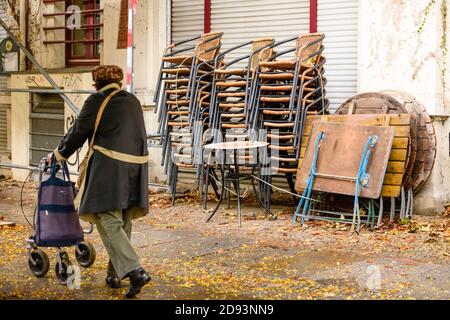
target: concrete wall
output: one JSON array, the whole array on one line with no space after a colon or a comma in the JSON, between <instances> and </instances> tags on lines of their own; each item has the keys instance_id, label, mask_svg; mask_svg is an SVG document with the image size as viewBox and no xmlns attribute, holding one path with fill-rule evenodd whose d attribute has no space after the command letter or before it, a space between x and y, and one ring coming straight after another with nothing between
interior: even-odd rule
<instances>
[{"instance_id":1,"label":"concrete wall","mask_svg":"<svg viewBox=\"0 0 450 320\"><path fill-rule=\"evenodd\" d=\"M30 164L30 103L30 94L13 92L11 95L11 102L12 106L11 111L11 143L12 147L11 154L11 161L13 164L27 166ZM52 73L51 75L58 85L65 89L72 90L76 90L89 87L91 83L91 78L90 73L77 73L72 72L68 73ZM22 88L24 89L37 86L50 88L50 85L41 74L35 73L30 73L26 74L11 74L11 86L15 88ZM80 110L88 95L68 94L69 98L73 101ZM27 177L28 172L23 170L12 169L12 177L17 180L22 181ZM65 104L64 118L65 116L65 123L71 123L75 117L71 109ZM80 153L80 161L86 152L86 145ZM70 162L74 162L76 155L71 157ZM78 169L73 167L70 169L75 171Z\"/></svg>"},{"instance_id":2,"label":"concrete wall","mask_svg":"<svg viewBox=\"0 0 450 320\"><path fill-rule=\"evenodd\" d=\"M449 69L449 61L442 62L440 46L441 42L441 18L440 7L441 1L437 1L437 5L430 13L426 26L420 35L417 31L424 16L424 11L429 1L425 0L410 1L402 0L365 0L360 2L358 71L358 92L394 89L406 91L412 94L423 103L431 115L440 115L445 117L436 117L435 125L438 148L436 163L431 177L421 192L415 197L415 213L437 213L450 198L450 179L449 134L450 128L449 121L445 119L450 113L450 95L448 85L444 94L441 78L440 64L445 63ZM446 80L450 86L450 78L447 73Z\"/></svg>"}]
</instances>

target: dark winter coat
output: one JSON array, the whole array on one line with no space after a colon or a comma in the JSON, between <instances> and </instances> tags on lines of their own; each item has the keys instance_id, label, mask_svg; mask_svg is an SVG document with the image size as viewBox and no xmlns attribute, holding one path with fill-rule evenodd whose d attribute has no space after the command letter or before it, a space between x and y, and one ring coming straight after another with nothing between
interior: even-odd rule
<instances>
[{"instance_id":1,"label":"dark winter coat","mask_svg":"<svg viewBox=\"0 0 450 320\"><path fill-rule=\"evenodd\" d=\"M120 210L135 207L134 219L144 215L148 212L148 164L135 164L124 162L110 158L97 151L95 151L90 161L87 173L85 190L81 202L79 210L81 217L85 216L89 221L93 213L99 213L109 211ZM106 107L96 133L94 144L108 149L137 156L148 155L146 135L143 114L139 100L133 95L125 91L121 91L112 98ZM62 140L55 153L59 157L68 158L88 140L92 137L94 126L98 111L104 99L116 89L111 88L92 95L86 100L78 118Z\"/></svg>"}]
</instances>

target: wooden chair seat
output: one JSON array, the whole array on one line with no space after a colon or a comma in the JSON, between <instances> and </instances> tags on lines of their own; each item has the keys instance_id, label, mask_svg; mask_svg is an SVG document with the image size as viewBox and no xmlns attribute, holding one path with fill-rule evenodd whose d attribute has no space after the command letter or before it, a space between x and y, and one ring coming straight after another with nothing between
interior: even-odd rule
<instances>
[{"instance_id":1,"label":"wooden chair seat","mask_svg":"<svg viewBox=\"0 0 450 320\"><path fill-rule=\"evenodd\" d=\"M263 125L267 127L284 128L290 128L294 127L294 122L274 122L264 121L264 123Z\"/></svg>"},{"instance_id":2,"label":"wooden chair seat","mask_svg":"<svg viewBox=\"0 0 450 320\"><path fill-rule=\"evenodd\" d=\"M171 89L164 91L168 94L186 94L188 90L187 88L183 88L181 89Z\"/></svg>"},{"instance_id":3,"label":"wooden chair seat","mask_svg":"<svg viewBox=\"0 0 450 320\"><path fill-rule=\"evenodd\" d=\"M287 72L282 72L278 73L261 73L259 74L259 78L265 80L293 80L294 76L293 77L293 73ZM304 78L305 80L309 80L313 79L313 76L306 75ZM301 79L301 75L299 75L299 79Z\"/></svg>"},{"instance_id":4,"label":"wooden chair seat","mask_svg":"<svg viewBox=\"0 0 450 320\"><path fill-rule=\"evenodd\" d=\"M189 79L183 78L181 78L176 79L168 79L164 80L166 84L187 84L189 83Z\"/></svg>"},{"instance_id":5,"label":"wooden chair seat","mask_svg":"<svg viewBox=\"0 0 450 320\"><path fill-rule=\"evenodd\" d=\"M173 127L184 127L189 126L189 122L183 122L179 121L181 122L175 121L169 121L167 125Z\"/></svg>"},{"instance_id":6,"label":"wooden chair seat","mask_svg":"<svg viewBox=\"0 0 450 320\"><path fill-rule=\"evenodd\" d=\"M179 68L166 68L162 69L161 73L172 74L181 76L185 76L190 74L190 69L188 68L181 67Z\"/></svg>"},{"instance_id":7,"label":"wooden chair seat","mask_svg":"<svg viewBox=\"0 0 450 320\"><path fill-rule=\"evenodd\" d=\"M246 86L247 82L245 81L221 81L216 83L216 86L221 87L241 87Z\"/></svg>"},{"instance_id":8,"label":"wooden chair seat","mask_svg":"<svg viewBox=\"0 0 450 320\"><path fill-rule=\"evenodd\" d=\"M293 158L281 157L272 155L271 158L271 159L285 162L290 162L294 163L297 162L297 161L294 156Z\"/></svg>"},{"instance_id":9,"label":"wooden chair seat","mask_svg":"<svg viewBox=\"0 0 450 320\"><path fill-rule=\"evenodd\" d=\"M295 135L293 134L280 135L276 135L271 133L268 133L267 136L267 138L271 139L284 140L290 140L295 138Z\"/></svg>"},{"instance_id":10,"label":"wooden chair seat","mask_svg":"<svg viewBox=\"0 0 450 320\"><path fill-rule=\"evenodd\" d=\"M225 129L242 128L247 128L247 125L245 124L233 124L227 123L223 123L222 122L221 127Z\"/></svg>"},{"instance_id":11,"label":"wooden chair seat","mask_svg":"<svg viewBox=\"0 0 450 320\"><path fill-rule=\"evenodd\" d=\"M247 70L245 69L215 69L215 73L217 74L230 75L243 75L247 73Z\"/></svg>"},{"instance_id":12,"label":"wooden chair seat","mask_svg":"<svg viewBox=\"0 0 450 320\"><path fill-rule=\"evenodd\" d=\"M294 60L277 60L273 61L270 61L260 62L258 66L277 70L294 70L295 68L296 61ZM307 70L313 67L313 65L304 63L302 63L300 70L300 72Z\"/></svg>"},{"instance_id":13,"label":"wooden chair seat","mask_svg":"<svg viewBox=\"0 0 450 320\"><path fill-rule=\"evenodd\" d=\"M243 165L239 165L239 170L241 173L245 171L246 172L252 171L254 169L251 167ZM230 165L230 168L234 169L235 166L234 165Z\"/></svg>"},{"instance_id":14,"label":"wooden chair seat","mask_svg":"<svg viewBox=\"0 0 450 320\"><path fill-rule=\"evenodd\" d=\"M294 146L286 146L272 145L268 145L269 149L283 151L295 151L295 150Z\"/></svg>"},{"instance_id":15,"label":"wooden chair seat","mask_svg":"<svg viewBox=\"0 0 450 320\"><path fill-rule=\"evenodd\" d=\"M297 168L281 167L276 167L272 166L272 169L278 171L276 172L287 173L296 173L298 169Z\"/></svg>"},{"instance_id":16,"label":"wooden chair seat","mask_svg":"<svg viewBox=\"0 0 450 320\"><path fill-rule=\"evenodd\" d=\"M286 102L284 103L290 102L291 97L289 96L273 97L275 96L261 96L260 99L260 101L265 102L275 102L281 103Z\"/></svg>"},{"instance_id":17,"label":"wooden chair seat","mask_svg":"<svg viewBox=\"0 0 450 320\"><path fill-rule=\"evenodd\" d=\"M263 61L259 63L259 66L262 67L274 69L294 69L296 61L294 60L276 60L274 61Z\"/></svg>"},{"instance_id":18,"label":"wooden chair seat","mask_svg":"<svg viewBox=\"0 0 450 320\"><path fill-rule=\"evenodd\" d=\"M168 100L165 102L169 105L184 106L185 106L189 105L190 101L188 100Z\"/></svg>"},{"instance_id":19,"label":"wooden chair seat","mask_svg":"<svg viewBox=\"0 0 450 320\"><path fill-rule=\"evenodd\" d=\"M180 65L181 64L191 64L194 57L185 55L181 55L179 56L173 56L163 57L163 61L166 62Z\"/></svg>"},{"instance_id":20,"label":"wooden chair seat","mask_svg":"<svg viewBox=\"0 0 450 320\"><path fill-rule=\"evenodd\" d=\"M219 103L219 108L243 108L245 107L245 103L239 102L235 103L230 102L226 103Z\"/></svg>"},{"instance_id":21,"label":"wooden chair seat","mask_svg":"<svg viewBox=\"0 0 450 320\"><path fill-rule=\"evenodd\" d=\"M263 114L270 115L289 115L291 112L290 110L264 110L263 108L262 112ZM294 110L293 109L292 113L293 115L296 114L296 111Z\"/></svg>"},{"instance_id":22,"label":"wooden chair seat","mask_svg":"<svg viewBox=\"0 0 450 320\"><path fill-rule=\"evenodd\" d=\"M175 163L176 166L180 168L192 168L195 167L191 164L179 163Z\"/></svg>"},{"instance_id":23,"label":"wooden chair seat","mask_svg":"<svg viewBox=\"0 0 450 320\"><path fill-rule=\"evenodd\" d=\"M222 116L220 117L225 118L245 118L245 114L243 113L224 113L220 115Z\"/></svg>"},{"instance_id":24,"label":"wooden chair seat","mask_svg":"<svg viewBox=\"0 0 450 320\"><path fill-rule=\"evenodd\" d=\"M228 134L225 134L225 138L236 139L246 139L248 138L248 134L238 133L232 133Z\"/></svg>"},{"instance_id":25,"label":"wooden chair seat","mask_svg":"<svg viewBox=\"0 0 450 320\"><path fill-rule=\"evenodd\" d=\"M246 93L244 92L219 92L218 95L218 97L245 97Z\"/></svg>"},{"instance_id":26,"label":"wooden chair seat","mask_svg":"<svg viewBox=\"0 0 450 320\"><path fill-rule=\"evenodd\" d=\"M261 88L261 90L266 91L281 91L283 92L290 91L288 92L292 91L292 85L262 85ZM315 90L317 88L315 87L307 87L309 86L303 88L304 93L305 92L310 92ZM299 90L299 87L297 86L296 90Z\"/></svg>"},{"instance_id":27,"label":"wooden chair seat","mask_svg":"<svg viewBox=\"0 0 450 320\"><path fill-rule=\"evenodd\" d=\"M261 90L270 91L292 91L292 85L262 85L261 88ZM297 88L298 90L298 87Z\"/></svg>"},{"instance_id":28,"label":"wooden chair seat","mask_svg":"<svg viewBox=\"0 0 450 320\"><path fill-rule=\"evenodd\" d=\"M189 111L180 111L176 110L178 111L168 111L167 114L170 115L188 115L189 113Z\"/></svg>"}]
</instances>

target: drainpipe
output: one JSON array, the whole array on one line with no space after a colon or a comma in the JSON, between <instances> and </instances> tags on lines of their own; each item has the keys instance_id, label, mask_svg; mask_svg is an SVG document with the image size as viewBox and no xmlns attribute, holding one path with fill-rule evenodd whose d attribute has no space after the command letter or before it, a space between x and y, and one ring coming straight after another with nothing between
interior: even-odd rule
<instances>
[{"instance_id":1,"label":"drainpipe","mask_svg":"<svg viewBox=\"0 0 450 320\"><path fill-rule=\"evenodd\" d=\"M128 35L127 58L127 91L134 94L135 92L135 88L134 77L135 79L134 70L134 51L135 47L134 38L134 27L136 11L136 8L138 0L128 0Z\"/></svg>"},{"instance_id":2,"label":"drainpipe","mask_svg":"<svg viewBox=\"0 0 450 320\"><path fill-rule=\"evenodd\" d=\"M28 45L29 35L29 21L30 9L30 5L29 1L25 1L25 24L24 37L24 41L26 45L26 48L31 51L31 47L30 49ZM26 65L26 70L28 70L32 68L32 66L30 61L26 56L25 60L26 59L25 63Z\"/></svg>"},{"instance_id":3,"label":"drainpipe","mask_svg":"<svg viewBox=\"0 0 450 320\"><path fill-rule=\"evenodd\" d=\"M21 44L25 47L27 47L26 39L27 31L27 4L28 0L20 0L19 15L19 37ZM26 70L26 55L20 55L20 68L18 68L22 71Z\"/></svg>"}]
</instances>

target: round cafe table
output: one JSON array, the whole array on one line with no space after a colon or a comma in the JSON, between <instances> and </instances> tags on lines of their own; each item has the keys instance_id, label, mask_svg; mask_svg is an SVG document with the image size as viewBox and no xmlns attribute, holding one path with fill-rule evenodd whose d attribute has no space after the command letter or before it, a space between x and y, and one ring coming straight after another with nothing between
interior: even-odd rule
<instances>
[{"instance_id":1,"label":"round cafe table","mask_svg":"<svg viewBox=\"0 0 450 320\"><path fill-rule=\"evenodd\" d=\"M226 185L231 181L237 196L238 224L241 226L241 207L240 182L244 180L250 180L257 199L260 206L273 216L274 216L270 209L265 206L261 200L259 192L256 190L254 174L257 168L260 168L259 153L261 149L267 149L268 143L259 141L235 141L231 142L213 143L204 146L203 154L206 152L222 153L222 163L217 163L221 171L221 191L218 199L218 203L206 221L209 222L218 210L225 196L227 190ZM256 159L255 163L248 164L244 163L244 164L239 163L239 153L243 152L248 151L256 153ZM247 167L251 166L252 168L251 173L240 173L239 165ZM205 208L206 210L207 192L205 192ZM226 163L229 162L231 154L233 161L230 163ZM208 184L209 174L208 172L206 179ZM234 168L230 168L232 164ZM205 164L203 161L203 167Z\"/></svg>"}]
</instances>

